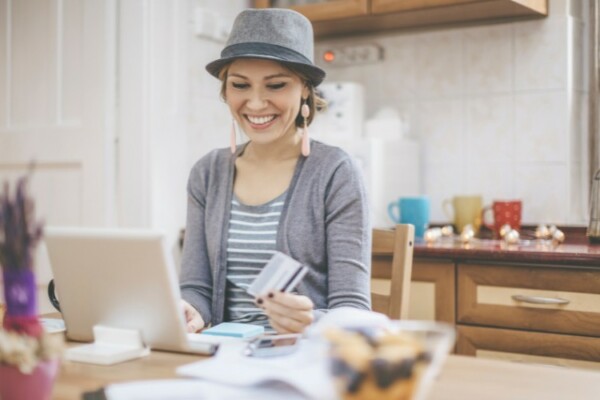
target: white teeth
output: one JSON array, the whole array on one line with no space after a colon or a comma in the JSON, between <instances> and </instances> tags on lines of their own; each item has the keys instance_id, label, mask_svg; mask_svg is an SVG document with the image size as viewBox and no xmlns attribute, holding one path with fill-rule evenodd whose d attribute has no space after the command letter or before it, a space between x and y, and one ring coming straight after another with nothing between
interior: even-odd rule
<instances>
[{"instance_id":1,"label":"white teeth","mask_svg":"<svg viewBox=\"0 0 600 400\"><path fill-rule=\"evenodd\" d=\"M256 117L248 116L248 119L251 123L260 125L265 124L273 120L276 117L273 115L269 115L271 116L266 116Z\"/></svg>"}]
</instances>

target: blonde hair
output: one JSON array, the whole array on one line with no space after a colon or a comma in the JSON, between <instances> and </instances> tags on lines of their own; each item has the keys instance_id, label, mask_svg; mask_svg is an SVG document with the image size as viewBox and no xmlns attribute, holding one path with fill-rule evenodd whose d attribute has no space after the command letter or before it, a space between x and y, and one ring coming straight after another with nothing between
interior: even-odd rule
<instances>
[{"instance_id":1,"label":"blonde hair","mask_svg":"<svg viewBox=\"0 0 600 400\"><path fill-rule=\"evenodd\" d=\"M306 100L306 104L308 105L310 112L309 116L307 119L307 125L311 124L316 113L325 110L327 107L327 101L321 97L315 87L310 81L307 75L303 73L301 69L291 64L279 63L285 68L300 78L303 83L309 90L309 94ZM219 72L218 76L222 83L220 93L221 97L226 101L226 83L228 71L231 63L227 63ZM296 127L304 127L304 119L301 114L300 109L296 117L295 122Z\"/></svg>"}]
</instances>

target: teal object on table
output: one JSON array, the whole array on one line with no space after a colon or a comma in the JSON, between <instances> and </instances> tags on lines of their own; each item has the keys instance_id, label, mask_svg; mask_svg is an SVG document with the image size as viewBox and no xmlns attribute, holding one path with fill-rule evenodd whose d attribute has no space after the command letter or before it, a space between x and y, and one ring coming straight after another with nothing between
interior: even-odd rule
<instances>
[{"instance_id":1,"label":"teal object on table","mask_svg":"<svg viewBox=\"0 0 600 400\"><path fill-rule=\"evenodd\" d=\"M264 333L264 327L257 325L239 323L225 322L204 330L200 333L202 334L218 336L223 336L241 338L249 338L253 337L258 336Z\"/></svg>"},{"instance_id":2,"label":"teal object on table","mask_svg":"<svg viewBox=\"0 0 600 400\"><path fill-rule=\"evenodd\" d=\"M430 201L428 197L424 196L418 196L416 197L402 197L395 201L390 202L388 206L388 214L391 220L397 224L412 224L415 228L415 237L423 239L425 231L429 227L430 209Z\"/></svg>"}]
</instances>

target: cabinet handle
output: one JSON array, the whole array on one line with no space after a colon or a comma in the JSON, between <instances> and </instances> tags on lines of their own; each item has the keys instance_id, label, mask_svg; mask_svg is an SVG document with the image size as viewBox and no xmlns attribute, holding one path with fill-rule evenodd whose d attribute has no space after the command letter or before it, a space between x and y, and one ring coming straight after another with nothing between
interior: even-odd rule
<instances>
[{"instance_id":1,"label":"cabinet handle","mask_svg":"<svg viewBox=\"0 0 600 400\"><path fill-rule=\"evenodd\" d=\"M570 303L570 301L566 299L560 298L554 298L537 296L517 295L512 295L512 299L518 302L530 303L532 304L561 305L565 305Z\"/></svg>"}]
</instances>

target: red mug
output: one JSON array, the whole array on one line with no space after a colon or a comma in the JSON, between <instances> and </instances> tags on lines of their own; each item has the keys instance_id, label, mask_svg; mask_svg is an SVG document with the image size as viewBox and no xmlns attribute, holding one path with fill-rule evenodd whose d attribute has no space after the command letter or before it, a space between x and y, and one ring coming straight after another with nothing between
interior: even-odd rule
<instances>
[{"instance_id":1,"label":"red mug","mask_svg":"<svg viewBox=\"0 0 600 400\"><path fill-rule=\"evenodd\" d=\"M519 230L521 226L522 203L521 200L514 200L512 201L494 201L492 205L484 207L482 211L482 223L488 228L493 231L496 237L500 237L500 229L507 223L512 229ZM489 211L493 211L493 223L488 223L486 219L486 215Z\"/></svg>"}]
</instances>

